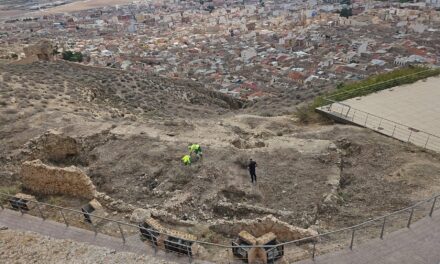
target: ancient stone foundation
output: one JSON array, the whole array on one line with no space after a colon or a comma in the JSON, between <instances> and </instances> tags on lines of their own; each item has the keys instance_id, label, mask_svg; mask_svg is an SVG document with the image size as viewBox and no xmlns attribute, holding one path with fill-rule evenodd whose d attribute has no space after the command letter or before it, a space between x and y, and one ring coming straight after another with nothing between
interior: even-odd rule
<instances>
[{"instance_id":1,"label":"ancient stone foundation","mask_svg":"<svg viewBox=\"0 0 440 264\"><path fill-rule=\"evenodd\" d=\"M193 242L197 240L197 237L188 233L173 229L167 228L163 226L156 220L150 217L140 224L141 229L142 239L147 240L158 248L167 251L171 251L190 256L203 254L204 250L203 247Z\"/></svg>"},{"instance_id":2,"label":"ancient stone foundation","mask_svg":"<svg viewBox=\"0 0 440 264\"><path fill-rule=\"evenodd\" d=\"M231 236L235 236L242 231L246 231L253 235L253 236L258 237L270 232L274 233L280 241L290 241L312 236L319 234L315 230L309 229L305 229L293 226L289 224L279 220L273 216L270 215L263 218L258 218L253 220L226 221L222 220L218 221L210 226L210 229L216 232L227 235Z\"/></svg>"},{"instance_id":3,"label":"ancient stone foundation","mask_svg":"<svg viewBox=\"0 0 440 264\"><path fill-rule=\"evenodd\" d=\"M32 161L28 161L23 163L21 170L22 181L24 187L38 193L49 194L57 194L68 195L90 199L94 197L96 189L89 177L81 170L74 166L63 168L54 167L43 164L40 160L36 160Z\"/></svg>"}]
</instances>

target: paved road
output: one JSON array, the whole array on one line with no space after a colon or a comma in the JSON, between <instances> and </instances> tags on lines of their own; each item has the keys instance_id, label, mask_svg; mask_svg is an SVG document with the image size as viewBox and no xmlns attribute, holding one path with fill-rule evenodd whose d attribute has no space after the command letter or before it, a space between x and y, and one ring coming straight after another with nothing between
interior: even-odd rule
<instances>
[{"instance_id":1,"label":"paved road","mask_svg":"<svg viewBox=\"0 0 440 264\"><path fill-rule=\"evenodd\" d=\"M376 239L363 244L358 247L354 246L353 251L347 250L342 251L317 257L314 262L309 260L299 262L296 264L440 264L440 213L438 210L432 218L427 217L412 224L410 229L403 229L387 235L384 240Z\"/></svg>"},{"instance_id":2,"label":"paved road","mask_svg":"<svg viewBox=\"0 0 440 264\"><path fill-rule=\"evenodd\" d=\"M79 242L88 243L97 246L109 248L118 251L132 252L139 254L154 256L154 250L149 246L141 241L138 235L127 238L127 243L123 244L120 238L110 236L99 233L96 236L94 232L74 227L67 227L63 224L54 221L46 220L26 214L22 215L19 212L7 209L1 210L0 208L0 225L4 225L11 229L36 232L43 235L61 239L70 239ZM187 257L178 257L172 253L166 253L162 251L158 251L156 257L160 259L176 262L188 262Z\"/></svg>"}]
</instances>

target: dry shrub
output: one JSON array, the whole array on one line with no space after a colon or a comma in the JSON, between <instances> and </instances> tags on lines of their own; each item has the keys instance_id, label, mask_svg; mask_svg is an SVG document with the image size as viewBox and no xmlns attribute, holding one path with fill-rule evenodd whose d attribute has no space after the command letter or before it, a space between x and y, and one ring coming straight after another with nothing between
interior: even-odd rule
<instances>
[{"instance_id":1,"label":"dry shrub","mask_svg":"<svg viewBox=\"0 0 440 264\"><path fill-rule=\"evenodd\" d=\"M21 186L19 185L12 185L10 186L4 186L0 187L0 193L6 194L9 195L14 195L20 192L21 192ZM5 203L8 199L6 196L0 196L0 203Z\"/></svg>"},{"instance_id":2,"label":"dry shrub","mask_svg":"<svg viewBox=\"0 0 440 264\"><path fill-rule=\"evenodd\" d=\"M12 80L11 76L7 74L4 74L3 77L3 81L6 82L11 82Z\"/></svg>"},{"instance_id":3,"label":"dry shrub","mask_svg":"<svg viewBox=\"0 0 440 264\"><path fill-rule=\"evenodd\" d=\"M31 97L35 100L40 100L41 99L41 95L37 94L32 94Z\"/></svg>"},{"instance_id":4,"label":"dry shrub","mask_svg":"<svg viewBox=\"0 0 440 264\"><path fill-rule=\"evenodd\" d=\"M9 114L16 114L19 112L15 109L7 109L2 113Z\"/></svg>"},{"instance_id":5,"label":"dry shrub","mask_svg":"<svg viewBox=\"0 0 440 264\"><path fill-rule=\"evenodd\" d=\"M176 175L173 177L171 177L170 182L178 186L183 186L189 183L197 173L198 169L197 165L193 164L189 166L185 166L182 164L183 165L176 166L171 170L172 175Z\"/></svg>"},{"instance_id":6,"label":"dry shrub","mask_svg":"<svg viewBox=\"0 0 440 264\"><path fill-rule=\"evenodd\" d=\"M274 115L272 111L266 110L263 111L259 114L264 117L272 117Z\"/></svg>"},{"instance_id":7,"label":"dry shrub","mask_svg":"<svg viewBox=\"0 0 440 264\"><path fill-rule=\"evenodd\" d=\"M247 168L249 163L249 159L250 159L248 155L243 153L241 153L237 155L234 160L234 163L241 167L242 169L246 169Z\"/></svg>"},{"instance_id":8,"label":"dry shrub","mask_svg":"<svg viewBox=\"0 0 440 264\"><path fill-rule=\"evenodd\" d=\"M19 91L21 92L17 92L16 95L17 97L21 99L26 98L27 98L28 94L23 91Z\"/></svg>"},{"instance_id":9,"label":"dry shrub","mask_svg":"<svg viewBox=\"0 0 440 264\"><path fill-rule=\"evenodd\" d=\"M296 110L297 110L294 114L300 124L322 123L329 123L332 121L331 120L317 113L311 105L304 105L306 106L297 107Z\"/></svg>"}]
</instances>

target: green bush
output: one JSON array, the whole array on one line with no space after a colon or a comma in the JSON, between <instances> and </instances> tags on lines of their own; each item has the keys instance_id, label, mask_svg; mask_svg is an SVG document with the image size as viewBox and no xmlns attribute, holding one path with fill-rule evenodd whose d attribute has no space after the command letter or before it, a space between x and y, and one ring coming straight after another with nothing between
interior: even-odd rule
<instances>
[{"instance_id":1,"label":"green bush","mask_svg":"<svg viewBox=\"0 0 440 264\"><path fill-rule=\"evenodd\" d=\"M65 60L76 62L81 62L83 61L83 57L82 53L78 52L66 51L62 53L62 58Z\"/></svg>"},{"instance_id":2,"label":"green bush","mask_svg":"<svg viewBox=\"0 0 440 264\"><path fill-rule=\"evenodd\" d=\"M352 17L352 9L350 8L343 8L340 13L341 18L342 17L349 18L351 15Z\"/></svg>"}]
</instances>

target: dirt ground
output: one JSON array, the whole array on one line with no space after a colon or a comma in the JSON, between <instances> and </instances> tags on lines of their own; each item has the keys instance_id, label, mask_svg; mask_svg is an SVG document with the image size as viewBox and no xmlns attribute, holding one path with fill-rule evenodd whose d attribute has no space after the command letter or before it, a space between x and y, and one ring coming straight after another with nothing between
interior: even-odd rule
<instances>
[{"instance_id":1,"label":"dirt ground","mask_svg":"<svg viewBox=\"0 0 440 264\"><path fill-rule=\"evenodd\" d=\"M0 191L10 190L14 186L20 190L20 166L23 161L38 158L49 164L62 167L76 165L88 174L99 191L140 208L154 208L164 210L183 221L191 220L201 225L186 230L207 241L227 243L227 238L216 234L206 234L201 231L209 222L219 219L233 220L250 219L267 215L270 210L281 211L276 217L292 225L306 228L311 227L323 232L352 225L406 206L440 191L440 156L361 128L341 125L299 125L293 116L265 117L243 113L242 102L227 98L196 83L176 81L155 76L141 76L103 69L94 69L57 62L55 64L39 63L28 65L0 65L0 178ZM61 160L48 160L28 148L27 142L51 129L78 140L80 154ZM203 159L185 168L180 161L190 143L199 143L204 151ZM252 186L246 167L249 158L256 159L258 183ZM225 203L235 205L257 206L263 210L236 210L219 206ZM82 202L69 197L59 196L58 203L78 207ZM123 219L127 213L115 212L112 217ZM325 202L325 197L335 191L334 199ZM331 184L337 178L337 187Z\"/></svg>"},{"instance_id":2,"label":"dirt ground","mask_svg":"<svg viewBox=\"0 0 440 264\"><path fill-rule=\"evenodd\" d=\"M36 233L11 230L0 230L0 256L3 263L107 263L146 263L169 264L176 263L171 261L165 261L149 256L141 256L134 253L124 252L116 252L110 249L88 245L67 240L56 239L40 235Z\"/></svg>"},{"instance_id":3,"label":"dirt ground","mask_svg":"<svg viewBox=\"0 0 440 264\"><path fill-rule=\"evenodd\" d=\"M52 8L50 8L44 11L44 13L55 13L74 12L84 10L101 7L119 5L124 4L131 3L134 1L132 0L85 0L81 1L75 1L72 3Z\"/></svg>"},{"instance_id":4,"label":"dirt ground","mask_svg":"<svg viewBox=\"0 0 440 264\"><path fill-rule=\"evenodd\" d=\"M96 8L108 6L122 5L132 3L134 0L74 0L70 3L55 7L44 9L40 11L32 11L28 9L31 5L36 5L31 2L27 1L0 1L0 20L5 19L9 17L28 16L39 16L47 14L66 13L70 12L74 12ZM44 3L47 1L42 1L40 2Z\"/></svg>"},{"instance_id":5,"label":"dirt ground","mask_svg":"<svg viewBox=\"0 0 440 264\"><path fill-rule=\"evenodd\" d=\"M18 15L22 14L22 11L20 10L0 10L0 20L2 20L6 19L10 17L18 16Z\"/></svg>"}]
</instances>

